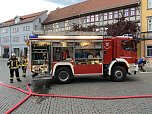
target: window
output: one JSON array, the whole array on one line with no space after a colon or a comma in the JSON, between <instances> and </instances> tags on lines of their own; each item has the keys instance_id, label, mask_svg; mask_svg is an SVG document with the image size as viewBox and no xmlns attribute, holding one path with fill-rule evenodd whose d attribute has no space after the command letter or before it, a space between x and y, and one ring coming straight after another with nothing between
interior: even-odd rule
<instances>
[{"instance_id":1,"label":"window","mask_svg":"<svg viewBox=\"0 0 152 114\"><path fill-rule=\"evenodd\" d=\"M51 25L47 25L47 30L53 30L53 24L49 24Z\"/></svg>"},{"instance_id":2,"label":"window","mask_svg":"<svg viewBox=\"0 0 152 114\"><path fill-rule=\"evenodd\" d=\"M118 18L118 11L115 11L114 13L114 17L115 19Z\"/></svg>"},{"instance_id":3,"label":"window","mask_svg":"<svg viewBox=\"0 0 152 114\"><path fill-rule=\"evenodd\" d=\"M129 16L129 9L125 9L124 12L124 16L127 17Z\"/></svg>"},{"instance_id":4,"label":"window","mask_svg":"<svg viewBox=\"0 0 152 114\"><path fill-rule=\"evenodd\" d=\"M78 18L78 21L81 25L82 23L82 18Z\"/></svg>"},{"instance_id":5,"label":"window","mask_svg":"<svg viewBox=\"0 0 152 114\"><path fill-rule=\"evenodd\" d=\"M86 17L83 17L83 23L86 23Z\"/></svg>"},{"instance_id":6,"label":"window","mask_svg":"<svg viewBox=\"0 0 152 114\"><path fill-rule=\"evenodd\" d=\"M152 19L148 19L148 31L152 31Z\"/></svg>"},{"instance_id":7,"label":"window","mask_svg":"<svg viewBox=\"0 0 152 114\"><path fill-rule=\"evenodd\" d=\"M17 28L17 32L19 32L19 28Z\"/></svg>"},{"instance_id":8,"label":"window","mask_svg":"<svg viewBox=\"0 0 152 114\"><path fill-rule=\"evenodd\" d=\"M30 31L30 26L24 26L23 29L23 31Z\"/></svg>"},{"instance_id":9,"label":"window","mask_svg":"<svg viewBox=\"0 0 152 114\"><path fill-rule=\"evenodd\" d=\"M65 27L65 23L64 22L60 22L59 24L59 28L64 28Z\"/></svg>"},{"instance_id":10,"label":"window","mask_svg":"<svg viewBox=\"0 0 152 114\"><path fill-rule=\"evenodd\" d=\"M30 31L30 26L27 26L27 30Z\"/></svg>"},{"instance_id":11,"label":"window","mask_svg":"<svg viewBox=\"0 0 152 114\"><path fill-rule=\"evenodd\" d=\"M56 23L56 28L59 28L59 23Z\"/></svg>"},{"instance_id":12,"label":"window","mask_svg":"<svg viewBox=\"0 0 152 114\"><path fill-rule=\"evenodd\" d=\"M13 32L12 30L13 33L18 32L19 32L19 28L13 28Z\"/></svg>"},{"instance_id":13,"label":"window","mask_svg":"<svg viewBox=\"0 0 152 114\"><path fill-rule=\"evenodd\" d=\"M135 51L135 46L133 41L123 40L122 42L121 40L121 45L123 50L131 51Z\"/></svg>"},{"instance_id":14,"label":"window","mask_svg":"<svg viewBox=\"0 0 152 114\"><path fill-rule=\"evenodd\" d=\"M109 19L113 19L113 12L109 12Z\"/></svg>"},{"instance_id":15,"label":"window","mask_svg":"<svg viewBox=\"0 0 152 114\"><path fill-rule=\"evenodd\" d=\"M26 29L24 25L23 30L24 32Z\"/></svg>"},{"instance_id":16,"label":"window","mask_svg":"<svg viewBox=\"0 0 152 114\"><path fill-rule=\"evenodd\" d=\"M99 15L97 15L99 14L95 15L95 21L99 21Z\"/></svg>"},{"instance_id":17,"label":"window","mask_svg":"<svg viewBox=\"0 0 152 114\"><path fill-rule=\"evenodd\" d=\"M107 20L107 13L104 13L104 20Z\"/></svg>"},{"instance_id":18,"label":"window","mask_svg":"<svg viewBox=\"0 0 152 114\"><path fill-rule=\"evenodd\" d=\"M103 21L103 14L100 14L99 21Z\"/></svg>"},{"instance_id":19,"label":"window","mask_svg":"<svg viewBox=\"0 0 152 114\"><path fill-rule=\"evenodd\" d=\"M130 12L132 17L133 16L135 15L135 8L131 8L130 10L132 10Z\"/></svg>"},{"instance_id":20,"label":"window","mask_svg":"<svg viewBox=\"0 0 152 114\"><path fill-rule=\"evenodd\" d=\"M20 21L20 17L16 17L15 20L15 24L19 23Z\"/></svg>"},{"instance_id":21,"label":"window","mask_svg":"<svg viewBox=\"0 0 152 114\"><path fill-rule=\"evenodd\" d=\"M147 52L147 57L152 57L152 45L148 45L150 46L146 46Z\"/></svg>"},{"instance_id":22,"label":"window","mask_svg":"<svg viewBox=\"0 0 152 114\"><path fill-rule=\"evenodd\" d=\"M37 30L37 25L35 25L35 30Z\"/></svg>"},{"instance_id":23,"label":"window","mask_svg":"<svg viewBox=\"0 0 152 114\"><path fill-rule=\"evenodd\" d=\"M119 10L119 18L123 17L123 10Z\"/></svg>"},{"instance_id":24,"label":"window","mask_svg":"<svg viewBox=\"0 0 152 114\"><path fill-rule=\"evenodd\" d=\"M91 22L90 21L90 16L87 16L87 23Z\"/></svg>"},{"instance_id":25,"label":"window","mask_svg":"<svg viewBox=\"0 0 152 114\"><path fill-rule=\"evenodd\" d=\"M5 34L3 33L8 33L8 29L3 29L2 33Z\"/></svg>"},{"instance_id":26,"label":"window","mask_svg":"<svg viewBox=\"0 0 152 114\"><path fill-rule=\"evenodd\" d=\"M148 8L152 8L152 0L148 0Z\"/></svg>"},{"instance_id":27,"label":"window","mask_svg":"<svg viewBox=\"0 0 152 114\"><path fill-rule=\"evenodd\" d=\"M39 18L39 23L41 23L41 18Z\"/></svg>"},{"instance_id":28,"label":"window","mask_svg":"<svg viewBox=\"0 0 152 114\"><path fill-rule=\"evenodd\" d=\"M9 37L3 37L3 42L9 42Z\"/></svg>"},{"instance_id":29,"label":"window","mask_svg":"<svg viewBox=\"0 0 152 114\"><path fill-rule=\"evenodd\" d=\"M69 21L65 21L65 27L67 31L69 26ZM77 24L73 22L73 26ZM72 19L72 21L73 21L73 20Z\"/></svg>"},{"instance_id":30,"label":"window","mask_svg":"<svg viewBox=\"0 0 152 114\"><path fill-rule=\"evenodd\" d=\"M2 33L4 34L5 33L5 29L3 29Z\"/></svg>"},{"instance_id":31,"label":"window","mask_svg":"<svg viewBox=\"0 0 152 114\"><path fill-rule=\"evenodd\" d=\"M13 33L14 31L14 27L12 31Z\"/></svg>"},{"instance_id":32,"label":"window","mask_svg":"<svg viewBox=\"0 0 152 114\"><path fill-rule=\"evenodd\" d=\"M19 42L19 38L20 37L17 36L13 37L13 42Z\"/></svg>"},{"instance_id":33,"label":"window","mask_svg":"<svg viewBox=\"0 0 152 114\"><path fill-rule=\"evenodd\" d=\"M94 22L95 20L94 15L92 15L91 18L91 22Z\"/></svg>"}]
</instances>

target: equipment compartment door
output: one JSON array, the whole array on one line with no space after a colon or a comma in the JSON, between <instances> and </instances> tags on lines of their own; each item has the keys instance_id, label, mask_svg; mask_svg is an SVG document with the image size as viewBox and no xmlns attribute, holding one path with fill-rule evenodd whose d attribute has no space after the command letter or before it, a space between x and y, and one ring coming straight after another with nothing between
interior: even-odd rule
<instances>
[{"instance_id":1,"label":"equipment compartment door","mask_svg":"<svg viewBox=\"0 0 152 114\"><path fill-rule=\"evenodd\" d=\"M102 73L102 69L103 55L102 44L102 40L81 40L79 41L75 41L75 64L74 68L75 74L97 74Z\"/></svg>"},{"instance_id":2,"label":"equipment compartment door","mask_svg":"<svg viewBox=\"0 0 152 114\"><path fill-rule=\"evenodd\" d=\"M76 65L74 66L74 70L75 74L93 74L102 73L102 64L97 64L93 65L89 64L90 65Z\"/></svg>"}]
</instances>

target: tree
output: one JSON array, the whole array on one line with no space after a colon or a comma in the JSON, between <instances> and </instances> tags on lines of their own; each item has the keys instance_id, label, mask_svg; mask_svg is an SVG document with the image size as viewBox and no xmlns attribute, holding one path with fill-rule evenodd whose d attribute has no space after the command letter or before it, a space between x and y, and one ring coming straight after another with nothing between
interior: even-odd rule
<instances>
[{"instance_id":1,"label":"tree","mask_svg":"<svg viewBox=\"0 0 152 114\"><path fill-rule=\"evenodd\" d=\"M125 34L130 34L135 37L137 37L138 36L139 28L138 24L133 21L129 21L124 18L126 17L121 17L123 18L118 18L117 21L117 23L114 23L110 25L108 23L107 27L107 31L106 29L107 35L112 36L121 36Z\"/></svg>"}]
</instances>

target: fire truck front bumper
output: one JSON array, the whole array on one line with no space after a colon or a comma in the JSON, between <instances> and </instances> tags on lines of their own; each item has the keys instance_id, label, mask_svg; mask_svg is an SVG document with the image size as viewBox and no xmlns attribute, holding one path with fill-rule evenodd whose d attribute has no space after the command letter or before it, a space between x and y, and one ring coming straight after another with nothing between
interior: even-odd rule
<instances>
[{"instance_id":1,"label":"fire truck front bumper","mask_svg":"<svg viewBox=\"0 0 152 114\"><path fill-rule=\"evenodd\" d=\"M133 74L134 73L135 75L138 70L138 65L136 64L129 64L128 74L129 72L129 74Z\"/></svg>"}]
</instances>

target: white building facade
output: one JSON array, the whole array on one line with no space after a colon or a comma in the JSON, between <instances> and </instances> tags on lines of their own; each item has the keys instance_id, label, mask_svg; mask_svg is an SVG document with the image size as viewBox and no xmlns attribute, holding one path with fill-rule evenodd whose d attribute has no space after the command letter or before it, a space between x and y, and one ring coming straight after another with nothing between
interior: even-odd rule
<instances>
[{"instance_id":1,"label":"white building facade","mask_svg":"<svg viewBox=\"0 0 152 114\"><path fill-rule=\"evenodd\" d=\"M37 30L42 30L43 28L41 24L47 17L47 11L43 11L41 12L35 13L23 16L17 16L13 19L5 22L0 26L0 37L1 35L0 42L1 42L0 47L1 50L0 51L2 53L0 53L3 58L7 58L12 54L10 53L14 53L18 56L16 57L27 56L28 50L28 45L27 47L26 42L29 38L29 35L33 33L31 32Z\"/></svg>"}]
</instances>

